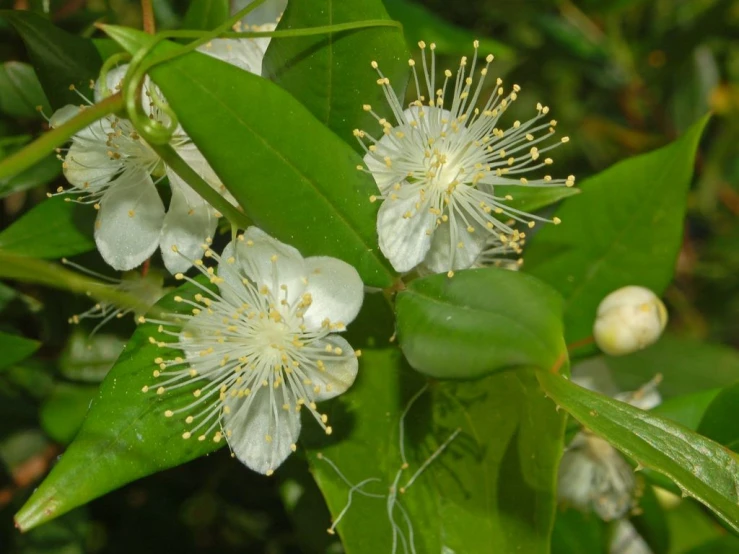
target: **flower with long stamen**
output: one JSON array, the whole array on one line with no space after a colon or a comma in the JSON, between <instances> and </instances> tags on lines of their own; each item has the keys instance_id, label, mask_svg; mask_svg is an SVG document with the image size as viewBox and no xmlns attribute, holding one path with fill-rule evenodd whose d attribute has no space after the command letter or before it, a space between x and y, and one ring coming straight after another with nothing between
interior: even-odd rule
<instances>
[{"instance_id":1,"label":"flower with long stamen","mask_svg":"<svg viewBox=\"0 0 739 554\"><path fill-rule=\"evenodd\" d=\"M370 200L383 200L377 222L380 249L398 272L406 272L422 263L436 273L472 267L492 233L507 241L516 242L525 236L505 222L510 219L532 227L536 221L550 221L509 206L513 186L532 187L574 186L574 176L556 180L546 173L538 178L531 174L549 167L554 162L546 153L569 139L553 140L557 122L548 118L549 108L538 103L534 118L524 122L516 121L508 128L501 126L501 118L517 97L521 87L515 85L506 93L501 79L497 79L493 93L477 107L482 96L492 55L487 56L476 80L478 41L471 63L463 56L456 77L447 69L442 83L436 83L435 45L431 44L430 62L425 43L421 43L423 73L419 74L414 60L409 61L418 97L405 109L375 61L371 63L380 76L377 82L384 92L395 122L377 114L370 105L363 106L382 126L382 135L377 137L363 130L354 130L355 135L366 152L364 169L374 177L380 192Z\"/></svg>"},{"instance_id":2,"label":"flower with long stamen","mask_svg":"<svg viewBox=\"0 0 739 554\"><path fill-rule=\"evenodd\" d=\"M182 418L187 426L182 438L220 442L224 437L236 457L253 470L270 475L295 448L301 426L300 411L307 410L330 435L331 431L326 415L319 411L316 403L341 394L351 386L357 373L358 355L340 334L357 314L363 301L363 284L355 269L344 262L330 257L302 257L297 250L270 237L252 226L218 256L206 245L205 255L218 261L218 273L197 261L196 266L219 289L215 291L181 274L175 277L191 282L199 291L191 300L178 296L174 299L190 307L191 314L175 316L182 320L173 331L167 319L160 320L160 332L175 337L172 343L152 341L182 351L183 355L156 358L156 383L144 387L144 393L152 390L161 395L197 383L192 402L183 408L165 411L164 416Z\"/></svg>"},{"instance_id":3,"label":"flower with long stamen","mask_svg":"<svg viewBox=\"0 0 739 554\"><path fill-rule=\"evenodd\" d=\"M92 204L99 210L95 227L96 244L104 260L115 269L125 271L135 268L151 256L160 245L165 265L171 273L185 271L190 265L188 258L195 259L203 255L200 245L214 234L220 215L172 170L166 165L137 132L130 121L111 114L76 134L62 156L64 175L74 187L66 190L60 187L56 194L74 194L77 202ZM179 125L170 142L177 152L204 180L230 200L235 203L203 156ZM123 65L109 72L106 78L93 84L96 101L119 89L128 65ZM164 122L168 117L158 107L164 100L157 87L147 79L144 85L145 97L149 98L144 107L150 117ZM55 127L77 114L84 107L66 106L51 115L50 124ZM166 212L156 186L165 176L169 178L171 197L169 208ZM179 256L171 250L174 244L188 257Z\"/></svg>"}]
</instances>

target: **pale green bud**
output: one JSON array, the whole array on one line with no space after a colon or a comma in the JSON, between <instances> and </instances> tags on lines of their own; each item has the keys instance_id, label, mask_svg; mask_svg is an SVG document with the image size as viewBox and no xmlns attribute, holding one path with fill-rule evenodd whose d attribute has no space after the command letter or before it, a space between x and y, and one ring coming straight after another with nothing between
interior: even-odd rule
<instances>
[{"instance_id":1,"label":"pale green bud","mask_svg":"<svg viewBox=\"0 0 739 554\"><path fill-rule=\"evenodd\" d=\"M606 296L599 306L593 332L595 341L602 351L613 356L625 355L642 349L656 342L665 328L668 318L666 308L660 299L649 289L637 286L628 286L619 289Z\"/></svg>"}]
</instances>

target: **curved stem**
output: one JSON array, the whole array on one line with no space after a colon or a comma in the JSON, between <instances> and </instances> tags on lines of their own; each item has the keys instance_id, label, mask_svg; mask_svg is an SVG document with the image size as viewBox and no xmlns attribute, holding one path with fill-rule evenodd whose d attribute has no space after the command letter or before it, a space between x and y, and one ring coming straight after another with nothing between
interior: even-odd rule
<instances>
[{"instance_id":1,"label":"curved stem","mask_svg":"<svg viewBox=\"0 0 739 554\"><path fill-rule=\"evenodd\" d=\"M121 110L124 105L122 94L118 93L105 99L101 102L85 108L76 116L60 126L47 132L19 151L6 158L0 162L0 180L14 176L38 162L70 139L76 133L109 114Z\"/></svg>"},{"instance_id":2,"label":"curved stem","mask_svg":"<svg viewBox=\"0 0 739 554\"><path fill-rule=\"evenodd\" d=\"M151 144L152 148L167 166L173 170L195 191L212 206L230 221L232 225L241 228L247 228L251 223L248 217L234 206L222 195L210 185L182 159L172 146L168 144L161 145Z\"/></svg>"},{"instance_id":3,"label":"curved stem","mask_svg":"<svg viewBox=\"0 0 739 554\"><path fill-rule=\"evenodd\" d=\"M103 302L109 302L120 308L129 308L139 313L145 312L148 307L136 296L119 290L112 286L99 280L69 270L57 264L42 260L0 251L0 277L28 283L33 283L89 296Z\"/></svg>"}]
</instances>

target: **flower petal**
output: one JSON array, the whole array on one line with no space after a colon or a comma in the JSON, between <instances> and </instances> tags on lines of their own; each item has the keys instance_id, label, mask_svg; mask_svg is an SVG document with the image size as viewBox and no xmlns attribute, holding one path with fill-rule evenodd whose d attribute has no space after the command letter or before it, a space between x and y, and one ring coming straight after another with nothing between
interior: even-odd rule
<instances>
[{"instance_id":1,"label":"flower petal","mask_svg":"<svg viewBox=\"0 0 739 554\"><path fill-rule=\"evenodd\" d=\"M164 206L150 176L142 170L134 168L126 171L113 182L101 201L101 206L96 223L95 238L100 253L105 261L117 270L130 270L139 265L152 255L158 246L164 215Z\"/></svg>"},{"instance_id":2,"label":"flower petal","mask_svg":"<svg viewBox=\"0 0 739 554\"><path fill-rule=\"evenodd\" d=\"M284 402L280 391L288 390L283 387L275 391L271 386L259 388L247 397L230 399L227 404L229 410L224 410L223 425L230 448L238 459L252 470L264 474L271 473L290 455L299 436L301 427L300 413L293 409L287 410L282 408L283 403L293 406L295 400Z\"/></svg>"},{"instance_id":3,"label":"flower petal","mask_svg":"<svg viewBox=\"0 0 739 554\"><path fill-rule=\"evenodd\" d=\"M123 166L120 160L112 159L103 148L98 147L97 143L90 144L88 140L74 141L70 147L64 161L63 170L65 177L73 186L84 190L89 188L92 193L98 188L109 183ZM99 144L104 146L105 142Z\"/></svg>"},{"instance_id":4,"label":"flower petal","mask_svg":"<svg viewBox=\"0 0 739 554\"><path fill-rule=\"evenodd\" d=\"M237 207L238 203L222 183L220 179L199 150L193 143L186 143L177 147L176 151L198 174L202 178L213 188L220 193L233 205ZM179 139L189 141L188 135L183 135Z\"/></svg>"},{"instance_id":5,"label":"flower petal","mask_svg":"<svg viewBox=\"0 0 739 554\"><path fill-rule=\"evenodd\" d=\"M257 75L262 75L262 64L265 51L260 46L254 39L213 39L213 40L199 47L198 51Z\"/></svg>"},{"instance_id":6,"label":"flower petal","mask_svg":"<svg viewBox=\"0 0 739 554\"><path fill-rule=\"evenodd\" d=\"M172 194L170 205L164 220L160 242L162 256L166 268L173 274L186 271L191 266L191 262L200 259L203 255L204 251L202 247L206 240L212 238L217 226L217 217L211 206L172 171L168 170ZM178 252L173 251L173 246L177 246Z\"/></svg>"},{"instance_id":7,"label":"flower petal","mask_svg":"<svg viewBox=\"0 0 739 554\"><path fill-rule=\"evenodd\" d=\"M357 316L362 305L364 293L363 283L355 268L343 261L330 257L317 256L305 259L305 266L308 283L305 290L311 294L312 302L304 316L304 322L308 329L319 329L324 320L328 319L332 324L339 323L347 325Z\"/></svg>"},{"instance_id":8,"label":"flower petal","mask_svg":"<svg viewBox=\"0 0 739 554\"><path fill-rule=\"evenodd\" d=\"M350 388L356 377L358 369L358 359L349 343L342 337L336 334L332 334L312 344L324 352L326 357L321 357L326 371L315 371L310 374L311 384L314 401L318 402L332 398L343 393ZM342 353L341 355L329 354L325 351L328 345L333 349L339 348Z\"/></svg>"},{"instance_id":9,"label":"flower petal","mask_svg":"<svg viewBox=\"0 0 739 554\"><path fill-rule=\"evenodd\" d=\"M450 270L467 269L473 265L482 251L488 232L478 225L472 224L473 232L468 232L468 224L457 213L455 218L450 217L448 221L440 224L435 230L430 248L423 264L435 273L444 273Z\"/></svg>"},{"instance_id":10,"label":"flower petal","mask_svg":"<svg viewBox=\"0 0 739 554\"><path fill-rule=\"evenodd\" d=\"M304 260L298 250L273 238L258 228L252 226L246 230L243 236L243 241L239 241L236 252L236 262L239 266L241 271L259 287L266 286L275 296L279 295L280 299L286 299L290 304L302 294L305 289L306 268ZM287 286L287 296L279 289L283 285Z\"/></svg>"},{"instance_id":11,"label":"flower petal","mask_svg":"<svg viewBox=\"0 0 739 554\"><path fill-rule=\"evenodd\" d=\"M383 203L378 213L377 225L380 249L398 272L410 271L424 259L431 245L431 238L435 225L435 216L429 212L427 203L423 203L417 208L420 196L416 194L410 194L406 197L387 198Z\"/></svg>"}]
</instances>

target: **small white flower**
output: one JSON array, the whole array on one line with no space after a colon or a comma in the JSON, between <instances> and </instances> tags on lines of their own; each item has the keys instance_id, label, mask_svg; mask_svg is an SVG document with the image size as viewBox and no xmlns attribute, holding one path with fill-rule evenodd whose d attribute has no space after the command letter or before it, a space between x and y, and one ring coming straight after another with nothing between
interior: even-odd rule
<instances>
[{"instance_id":1,"label":"small white flower","mask_svg":"<svg viewBox=\"0 0 739 554\"><path fill-rule=\"evenodd\" d=\"M561 501L583 511L594 511L602 520L609 521L624 517L634 507L637 493L637 482L632 468L620 453L605 440L587 431L581 431L574 437L564 454L560 463L558 479L558 496ZM657 386L662 379L659 375L636 391L614 395L616 398L641 409L648 410L658 405L661 401ZM589 376L571 379L581 386L596 391L597 380Z\"/></svg>"},{"instance_id":2,"label":"small white flower","mask_svg":"<svg viewBox=\"0 0 739 554\"><path fill-rule=\"evenodd\" d=\"M637 286L627 286L614 291L604 298L598 308L593 332L595 341L600 349L607 354L615 356L628 354L643 349L657 341L666 327L668 316L665 306L659 298L649 289Z\"/></svg>"},{"instance_id":3,"label":"small white flower","mask_svg":"<svg viewBox=\"0 0 739 554\"><path fill-rule=\"evenodd\" d=\"M262 76L263 72L262 67L263 59L272 37L260 37L258 38L230 39L215 39L199 47L198 51L219 59L251 73ZM247 15L244 19L233 26L234 32L267 32L274 31L287 4L287 0L273 0L266 3ZM241 2L241 8L245 7L248 3Z\"/></svg>"},{"instance_id":4,"label":"small white flower","mask_svg":"<svg viewBox=\"0 0 739 554\"><path fill-rule=\"evenodd\" d=\"M218 260L218 272L196 265L220 290L215 293L199 284L202 291L191 300L176 296L175 300L192 306L192 316L179 316L184 322L177 332L164 331L165 320L159 330L177 337L176 342L158 344L183 351L186 357L158 358L155 376L161 379L156 385L158 395L194 383L201 383L188 407L164 413L168 417L182 417L188 427L182 438L210 439L219 442L224 436L235 456L254 471L270 475L295 448L301 427L300 414L302 408L307 409L328 434L327 415L319 413L316 403L341 394L351 386L357 373L358 355L338 333L357 316L363 300L363 284L355 269L344 262L330 257L302 257L297 250L270 237L254 226L236 241L229 244L220 257L208 249L205 256Z\"/></svg>"},{"instance_id":5,"label":"small white flower","mask_svg":"<svg viewBox=\"0 0 739 554\"><path fill-rule=\"evenodd\" d=\"M95 227L95 240L102 257L114 269L125 271L135 268L151 256L160 245L165 265L170 272L186 271L190 264L187 259L174 253L171 248L174 244L191 259L199 258L202 253L200 245L214 234L220 215L173 171L162 163L159 157L138 134L130 121L111 115L98 121L75 135L63 158L64 175L74 188L68 190L58 189L58 193L76 193L79 202L93 204L99 211ZM182 158L210 185L232 201L231 197L203 156L179 126L171 139L171 144ZM95 85L95 98L98 102L108 93L119 89L128 65L123 65L109 72L105 84L100 79ZM166 117L155 105L164 101L158 89L147 79L144 85L145 94L152 102L143 106L151 117L162 120ZM84 107L66 106L51 116L50 125L56 127L80 111ZM172 195L167 213L155 185L166 175L169 179Z\"/></svg>"},{"instance_id":6,"label":"small white flower","mask_svg":"<svg viewBox=\"0 0 739 554\"><path fill-rule=\"evenodd\" d=\"M493 55L488 56L475 85L478 41L470 67L463 56L456 77L446 69L443 84L435 81L436 63L433 43L428 63L425 43L421 42L423 72L420 76L413 59L409 61L418 97L406 110L391 87L389 79L380 72L376 62L372 62L380 77L377 82L383 89L396 124L380 116L367 104L363 108L375 117L382 127L382 136L377 138L362 130L355 130L355 135L366 151L365 164L377 183L380 193L371 200L384 199L378 214L377 224L380 248L397 271L406 272L423 263L434 272L450 272L472 266L492 234L513 242L519 241L525 235L513 229L508 220L523 222L531 228L535 222L547 220L510 207L507 203L514 198L506 192L496 194L496 187L502 185L532 187L574 186L574 176L554 180L549 174L537 179L530 174L554 163L545 153L567 141L567 137L551 142L557 121L546 119L549 109L539 103L536 116L523 123L516 121L507 129L499 127L500 118L517 97L520 87L516 85L506 94L499 78L494 91L481 108L477 107ZM451 86L452 98L446 97Z\"/></svg>"}]
</instances>

